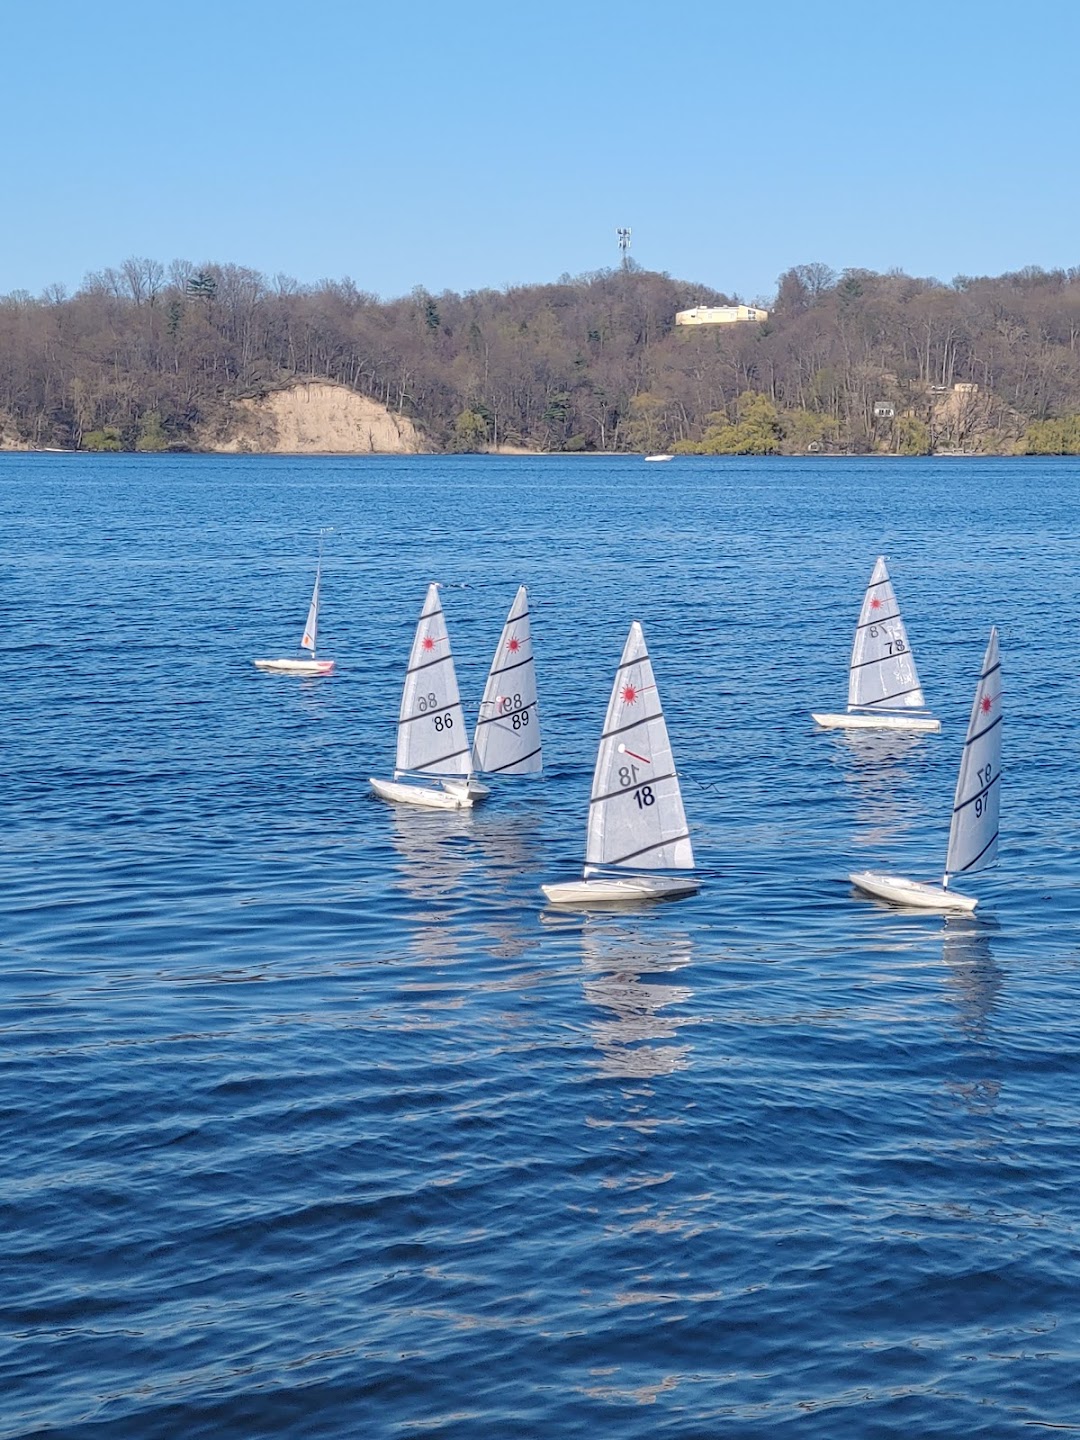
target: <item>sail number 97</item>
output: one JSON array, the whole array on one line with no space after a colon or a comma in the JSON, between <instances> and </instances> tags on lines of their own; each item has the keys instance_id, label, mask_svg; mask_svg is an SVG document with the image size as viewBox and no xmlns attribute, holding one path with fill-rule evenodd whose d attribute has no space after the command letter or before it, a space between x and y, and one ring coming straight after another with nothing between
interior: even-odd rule
<instances>
[{"instance_id":1,"label":"sail number 97","mask_svg":"<svg viewBox=\"0 0 1080 1440\"><path fill-rule=\"evenodd\" d=\"M635 799L639 809L644 809L654 804L656 798L650 784L641 784L638 780L638 767L634 765L621 766L618 771L619 783L624 788L636 787L635 792Z\"/></svg>"},{"instance_id":2,"label":"sail number 97","mask_svg":"<svg viewBox=\"0 0 1080 1440\"><path fill-rule=\"evenodd\" d=\"M992 763L988 762L985 766L981 767L976 772L981 791L974 800L974 806L976 817L981 818L988 808L990 798L988 791L993 777Z\"/></svg>"}]
</instances>

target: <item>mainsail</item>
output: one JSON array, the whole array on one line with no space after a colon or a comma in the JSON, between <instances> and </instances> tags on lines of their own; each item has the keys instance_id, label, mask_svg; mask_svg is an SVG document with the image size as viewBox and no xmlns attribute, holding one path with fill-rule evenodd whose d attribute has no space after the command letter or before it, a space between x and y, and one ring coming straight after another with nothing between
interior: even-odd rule
<instances>
[{"instance_id":1,"label":"mainsail","mask_svg":"<svg viewBox=\"0 0 1080 1440\"><path fill-rule=\"evenodd\" d=\"M1001 678L997 631L995 626L991 632L975 694L957 781L945 868L946 876L972 872L988 867L997 858L999 823L1002 733Z\"/></svg>"},{"instance_id":2,"label":"mainsail","mask_svg":"<svg viewBox=\"0 0 1080 1440\"><path fill-rule=\"evenodd\" d=\"M403 692L398 725L396 768L397 772L418 771L438 775L467 775L470 770L470 750L446 624L437 584L430 584L414 638Z\"/></svg>"},{"instance_id":3,"label":"mainsail","mask_svg":"<svg viewBox=\"0 0 1080 1440\"><path fill-rule=\"evenodd\" d=\"M316 650L321 570L321 559L317 571L308 614L301 643L301 648L308 649L314 655Z\"/></svg>"},{"instance_id":4,"label":"mainsail","mask_svg":"<svg viewBox=\"0 0 1080 1440\"><path fill-rule=\"evenodd\" d=\"M615 866L646 870L689 869L694 865L692 847L661 704L640 623L632 623L616 675L598 753L591 795L585 863L589 866Z\"/></svg>"},{"instance_id":5,"label":"mainsail","mask_svg":"<svg viewBox=\"0 0 1080 1440\"><path fill-rule=\"evenodd\" d=\"M902 618L884 558L879 555L867 587L855 633L849 672L848 710L870 708L878 710L924 709L926 705Z\"/></svg>"},{"instance_id":6,"label":"mainsail","mask_svg":"<svg viewBox=\"0 0 1080 1440\"><path fill-rule=\"evenodd\" d=\"M542 761L535 672L531 639L527 590L521 585L511 607L492 661L476 725L473 754L473 768L477 773L527 774L542 770Z\"/></svg>"}]
</instances>

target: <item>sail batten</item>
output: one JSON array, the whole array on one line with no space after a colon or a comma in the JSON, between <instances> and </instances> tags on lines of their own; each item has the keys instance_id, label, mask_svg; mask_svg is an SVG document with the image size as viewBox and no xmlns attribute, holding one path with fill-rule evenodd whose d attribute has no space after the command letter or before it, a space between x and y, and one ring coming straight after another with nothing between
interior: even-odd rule
<instances>
[{"instance_id":1,"label":"sail batten","mask_svg":"<svg viewBox=\"0 0 1080 1440\"><path fill-rule=\"evenodd\" d=\"M926 709L926 704L900 610L883 555L879 556L866 589L855 632L849 670L848 710L870 707L901 710Z\"/></svg>"},{"instance_id":2,"label":"sail batten","mask_svg":"<svg viewBox=\"0 0 1080 1440\"><path fill-rule=\"evenodd\" d=\"M872 711L876 709L886 708L902 694L922 695L921 687L916 687L909 691L884 697L877 701L869 701L856 706L848 706L853 710L865 710ZM910 708L923 710L929 714L929 709L924 703L919 706L912 705Z\"/></svg>"},{"instance_id":3,"label":"sail batten","mask_svg":"<svg viewBox=\"0 0 1080 1440\"><path fill-rule=\"evenodd\" d=\"M624 735L643 725L646 725L652 717L643 717L632 721L624 725L610 729L606 729L601 737L602 741L606 740L618 735Z\"/></svg>"},{"instance_id":4,"label":"sail batten","mask_svg":"<svg viewBox=\"0 0 1080 1440\"><path fill-rule=\"evenodd\" d=\"M654 857L645 868L658 870L693 869L694 859L680 789L658 691L640 624L633 622L615 676L596 761L590 802L585 861L586 867L627 867L647 855ZM631 747L625 737L636 736Z\"/></svg>"},{"instance_id":5,"label":"sail batten","mask_svg":"<svg viewBox=\"0 0 1080 1440\"><path fill-rule=\"evenodd\" d=\"M603 802L623 793L622 789L617 789L602 795L594 795L590 800L590 806ZM677 778L675 770L665 774L650 778L649 784L655 785L662 780L668 780Z\"/></svg>"},{"instance_id":6,"label":"sail batten","mask_svg":"<svg viewBox=\"0 0 1080 1440\"><path fill-rule=\"evenodd\" d=\"M1000 670L997 631L995 627L991 633L975 693L959 770L952 814L945 868L946 876L987 868L997 857L999 831L1002 725Z\"/></svg>"},{"instance_id":7,"label":"sail batten","mask_svg":"<svg viewBox=\"0 0 1080 1440\"><path fill-rule=\"evenodd\" d=\"M488 769L483 773L490 774L497 774L511 769L516 765L524 765L525 762L541 756L541 747L537 746L535 750L517 759L512 760L501 766L496 766ZM528 773L524 770L518 773Z\"/></svg>"},{"instance_id":8,"label":"sail batten","mask_svg":"<svg viewBox=\"0 0 1080 1440\"><path fill-rule=\"evenodd\" d=\"M473 747L473 769L478 774L533 774L543 770L536 681L531 635L527 589L520 585L509 611L491 662L475 729ZM512 678L508 683L503 678L511 674Z\"/></svg>"},{"instance_id":9,"label":"sail batten","mask_svg":"<svg viewBox=\"0 0 1080 1440\"><path fill-rule=\"evenodd\" d=\"M416 764L412 767L414 771L419 772L433 771L438 767L456 758L470 755L470 750L466 748L444 754L422 764ZM456 770L449 773L461 773Z\"/></svg>"},{"instance_id":10,"label":"sail batten","mask_svg":"<svg viewBox=\"0 0 1080 1440\"><path fill-rule=\"evenodd\" d=\"M403 691L397 731L396 771L446 775L467 775L470 770L468 741L445 616L438 598L438 587L433 583L428 590L414 636ZM446 745L463 740L465 747L447 752Z\"/></svg>"},{"instance_id":11,"label":"sail batten","mask_svg":"<svg viewBox=\"0 0 1080 1440\"><path fill-rule=\"evenodd\" d=\"M613 859L603 862L608 868L616 868L664 846L684 840L688 843L690 839L688 830L679 835L674 836ZM660 867L640 866L641 869L665 868L675 868L667 866ZM693 868L691 867L677 867L681 868Z\"/></svg>"}]
</instances>

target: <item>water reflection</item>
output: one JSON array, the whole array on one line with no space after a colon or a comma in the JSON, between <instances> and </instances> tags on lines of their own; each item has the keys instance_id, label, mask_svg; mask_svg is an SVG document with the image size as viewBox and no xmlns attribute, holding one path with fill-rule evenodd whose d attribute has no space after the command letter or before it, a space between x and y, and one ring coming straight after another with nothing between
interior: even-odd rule
<instances>
[{"instance_id":1,"label":"water reflection","mask_svg":"<svg viewBox=\"0 0 1080 1440\"><path fill-rule=\"evenodd\" d=\"M545 852L539 836L543 817L539 801L532 808L516 807L511 818L501 806L490 802L473 815L471 842L484 871L483 892L486 903L472 913L473 930L490 941L489 952L498 959L517 959L535 942L532 926L524 924L520 893L523 877L532 877L543 871ZM528 887L531 902L536 883L530 879ZM527 911L532 916L532 903Z\"/></svg>"},{"instance_id":2,"label":"water reflection","mask_svg":"<svg viewBox=\"0 0 1080 1440\"><path fill-rule=\"evenodd\" d=\"M398 805L390 808L389 838L399 858L394 871L394 887L411 901L410 913L417 922L410 947L424 960L438 962L457 955L461 949L459 919L467 897L467 882L477 863L471 847L472 811L426 811L422 808Z\"/></svg>"},{"instance_id":3,"label":"water reflection","mask_svg":"<svg viewBox=\"0 0 1080 1440\"><path fill-rule=\"evenodd\" d=\"M1000 927L993 921L978 921L965 917L946 920L943 935L942 958L949 972L947 982L948 992L959 1013L960 1027L968 1037L981 1043L991 1039L991 1021L1003 984L1002 972L993 957L990 938L992 932Z\"/></svg>"},{"instance_id":4,"label":"water reflection","mask_svg":"<svg viewBox=\"0 0 1080 1440\"><path fill-rule=\"evenodd\" d=\"M855 815L861 827L855 843L867 846L878 846L909 830L922 811L917 791L912 785L916 770L915 761L925 753L926 736L898 731L853 731L840 732L837 736L838 763L843 766L846 784L854 789L856 798Z\"/></svg>"},{"instance_id":5,"label":"water reflection","mask_svg":"<svg viewBox=\"0 0 1080 1440\"><path fill-rule=\"evenodd\" d=\"M972 917L946 919L942 940L942 958L948 972L947 993L957 1009L960 1029L980 1050L978 1070L983 1072L992 1054L986 1052L993 1039L993 1018L1003 985L1003 975L993 956L990 936L998 927L994 922L976 921ZM971 1113L986 1113L995 1109L1000 1097L1001 1081L994 1076L978 1073L968 1080L951 1082L948 1087Z\"/></svg>"},{"instance_id":6,"label":"water reflection","mask_svg":"<svg viewBox=\"0 0 1080 1440\"><path fill-rule=\"evenodd\" d=\"M646 919L640 923L589 916L582 924L580 933L584 996L601 1014L589 1024L600 1058L598 1069L606 1075L637 1080L669 1074L689 1068L691 1047L686 1041L676 1043L680 1028L690 1022L681 1008L694 992L686 985L673 984L669 978L690 965L694 955L690 934L651 926Z\"/></svg>"}]
</instances>

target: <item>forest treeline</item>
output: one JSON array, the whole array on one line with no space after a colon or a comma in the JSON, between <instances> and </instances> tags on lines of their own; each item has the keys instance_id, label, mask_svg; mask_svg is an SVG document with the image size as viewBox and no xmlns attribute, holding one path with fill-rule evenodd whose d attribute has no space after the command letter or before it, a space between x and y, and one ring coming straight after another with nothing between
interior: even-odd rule
<instances>
[{"instance_id":1,"label":"forest treeline","mask_svg":"<svg viewBox=\"0 0 1080 1440\"><path fill-rule=\"evenodd\" d=\"M56 286L38 297L19 292L0 298L0 436L40 448L206 449L223 430L234 402L304 378L337 381L412 419L431 450L476 450L511 444L548 450L699 451L718 453L888 452L915 454L955 448L1007 453L1080 453L1080 269L1045 271L1034 267L998 277L958 277L951 283L808 263L781 275L767 323L676 328L676 311L736 297L632 266L539 285L381 300L347 280L307 286L231 264L201 266L135 258L89 277L74 295Z\"/></svg>"}]
</instances>

